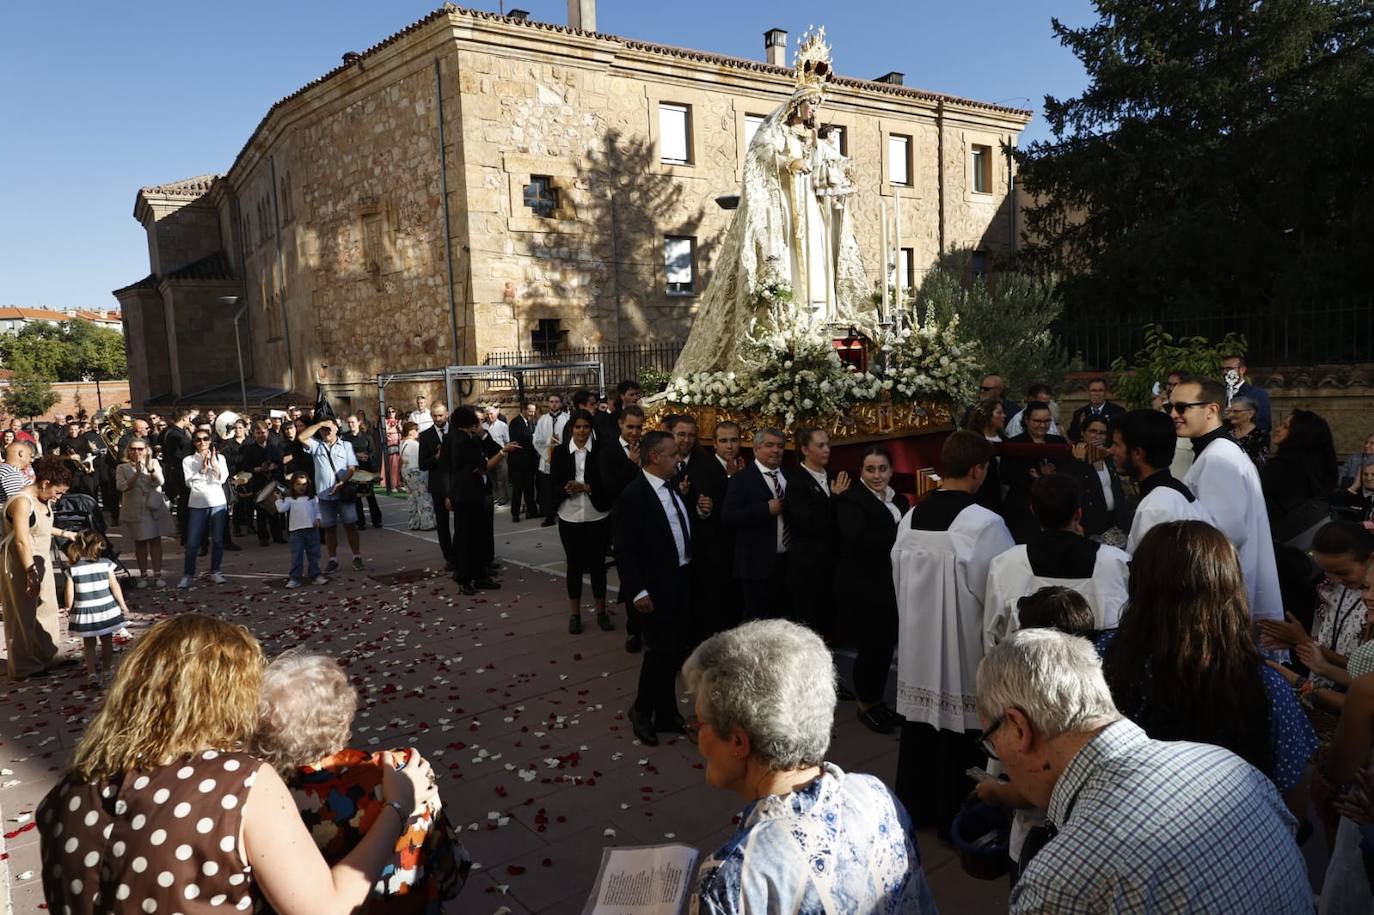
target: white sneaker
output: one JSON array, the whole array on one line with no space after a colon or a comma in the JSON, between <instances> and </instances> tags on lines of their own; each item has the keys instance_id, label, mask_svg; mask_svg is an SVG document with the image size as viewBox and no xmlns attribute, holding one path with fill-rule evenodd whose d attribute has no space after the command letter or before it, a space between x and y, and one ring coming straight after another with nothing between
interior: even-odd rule
<instances>
[{"instance_id":1,"label":"white sneaker","mask_svg":"<svg viewBox=\"0 0 1374 915\"><path fill-rule=\"evenodd\" d=\"M180 590L190 589L193 584L193 577L188 575L182 577L179 581L177 587Z\"/></svg>"},{"instance_id":2,"label":"white sneaker","mask_svg":"<svg viewBox=\"0 0 1374 915\"><path fill-rule=\"evenodd\" d=\"M155 586L160 589L167 587L167 581L163 578L159 577L154 582Z\"/></svg>"},{"instance_id":3,"label":"white sneaker","mask_svg":"<svg viewBox=\"0 0 1374 915\"><path fill-rule=\"evenodd\" d=\"M295 579L289 579L285 586L288 589L294 589L299 588L302 586L300 581Z\"/></svg>"},{"instance_id":4,"label":"white sneaker","mask_svg":"<svg viewBox=\"0 0 1374 915\"><path fill-rule=\"evenodd\" d=\"M213 572L210 577L213 583L221 585L227 583L227 579L219 572Z\"/></svg>"},{"instance_id":5,"label":"white sneaker","mask_svg":"<svg viewBox=\"0 0 1374 915\"><path fill-rule=\"evenodd\" d=\"M329 579L322 574L313 579L313 583L316 585L324 585L329 584Z\"/></svg>"},{"instance_id":6,"label":"white sneaker","mask_svg":"<svg viewBox=\"0 0 1374 915\"><path fill-rule=\"evenodd\" d=\"M142 577L137 578L135 587L139 590L146 589L149 587L149 579Z\"/></svg>"}]
</instances>

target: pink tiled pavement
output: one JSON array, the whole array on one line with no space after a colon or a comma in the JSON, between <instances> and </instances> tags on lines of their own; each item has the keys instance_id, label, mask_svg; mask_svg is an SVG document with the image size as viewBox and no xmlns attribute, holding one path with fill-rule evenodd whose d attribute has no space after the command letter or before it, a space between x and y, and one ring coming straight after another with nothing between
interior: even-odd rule
<instances>
[{"instance_id":1,"label":"pink tiled pavement","mask_svg":"<svg viewBox=\"0 0 1374 915\"><path fill-rule=\"evenodd\" d=\"M633 693L640 658L623 651L624 632L603 633L591 624L581 636L568 636L556 532L529 524L515 528L498 518L498 552L508 561L502 590L465 599L439 570L437 545L400 529L363 532L367 570L342 569L328 585L284 592L285 546L259 548L251 537L223 563L230 584L216 587L203 580L193 592L128 590L136 634L167 614L195 610L241 622L258 635L270 655L294 646L340 657L360 691L353 744L365 748L417 746L439 773L445 807L479 867L452 912L580 913L605 845L685 842L708 852L728 836L742 801L706 786L696 748L680 738L649 749L635 741L623 713ZM0 870L16 913L39 912L42 899L32 810L56 778L99 700L76 668L48 679L16 684L0 678L0 803L5 835ZM1004 912L1006 883L976 881L963 874L952 851L924 832L919 836L927 873L942 912ZM890 781L896 766L896 739L866 732L842 703L830 758L846 769L870 772ZM389 527L404 526L403 506L383 499ZM179 568L180 555L168 550L167 569Z\"/></svg>"}]
</instances>

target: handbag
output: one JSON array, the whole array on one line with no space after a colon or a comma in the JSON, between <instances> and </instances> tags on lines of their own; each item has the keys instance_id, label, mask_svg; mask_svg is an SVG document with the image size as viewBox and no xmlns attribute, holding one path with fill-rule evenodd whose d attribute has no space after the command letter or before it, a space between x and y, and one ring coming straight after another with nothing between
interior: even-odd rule
<instances>
[{"instance_id":1,"label":"handbag","mask_svg":"<svg viewBox=\"0 0 1374 915\"><path fill-rule=\"evenodd\" d=\"M335 491L336 497L339 501L350 502L355 501L358 497L358 485L350 481L339 485ZM331 472L337 480L337 471L332 459L332 453L329 446L326 446L326 456L331 469Z\"/></svg>"}]
</instances>

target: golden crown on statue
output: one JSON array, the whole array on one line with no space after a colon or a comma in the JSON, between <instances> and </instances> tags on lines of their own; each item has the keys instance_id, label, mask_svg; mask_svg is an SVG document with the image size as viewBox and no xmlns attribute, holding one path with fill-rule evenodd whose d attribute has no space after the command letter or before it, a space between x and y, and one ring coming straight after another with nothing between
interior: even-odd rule
<instances>
[{"instance_id":1,"label":"golden crown on statue","mask_svg":"<svg viewBox=\"0 0 1374 915\"><path fill-rule=\"evenodd\" d=\"M802 36L794 62L797 91L793 95L814 96L823 96L825 83L832 77L831 48L825 41L825 29L823 25L818 29L810 29Z\"/></svg>"}]
</instances>

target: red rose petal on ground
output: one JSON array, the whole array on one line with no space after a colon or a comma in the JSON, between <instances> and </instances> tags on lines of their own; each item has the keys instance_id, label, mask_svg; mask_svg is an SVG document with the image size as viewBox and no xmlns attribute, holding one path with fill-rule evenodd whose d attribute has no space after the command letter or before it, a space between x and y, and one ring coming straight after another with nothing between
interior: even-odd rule
<instances>
[{"instance_id":1,"label":"red rose petal on ground","mask_svg":"<svg viewBox=\"0 0 1374 915\"><path fill-rule=\"evenodd\" d=\"M506 868L506 873L511 876L518 876L524 873L526 869L525 867L516 865L508 865Z\"/></svg>"}]
</instances>

